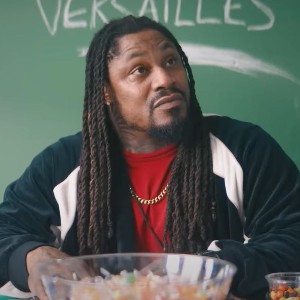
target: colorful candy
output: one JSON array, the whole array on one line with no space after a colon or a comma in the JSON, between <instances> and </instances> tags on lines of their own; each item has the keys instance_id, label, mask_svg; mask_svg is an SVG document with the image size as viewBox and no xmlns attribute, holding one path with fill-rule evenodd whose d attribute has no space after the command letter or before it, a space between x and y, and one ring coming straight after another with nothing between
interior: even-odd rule
<instances>
[{"instance_id":1,"label":"colorful candy","mask_svg":"<svg viewBox=\"0 0 300 300\"><path fill-rule=\"evenodd\" d=\"M270 288L270 290L269 295L271 300L283 300L287 299L292 300L300 300L300 287L294 288L290 286L286 285L277 285L279 286L274 286Z\"/></svg>"},{"instance_id":2,"label":"colorful candy","mask_svg":"<svg viewBox=\"0 0 300 300\"><path fill-rule=\"evenodd\" d=\"M159 276L149 272L147 275L141 274L137 271L131 272L122 271L119 275L111 275L106 278L99 277L87 278L73 286L70 299L75 300L141 300L139 299L148 300L218 300L224 300L226 296L223 290L209 282L209 281L203 284L185 282L182 278L174 276L170 277L166 276Z\"/></svg>"}]
</instances>

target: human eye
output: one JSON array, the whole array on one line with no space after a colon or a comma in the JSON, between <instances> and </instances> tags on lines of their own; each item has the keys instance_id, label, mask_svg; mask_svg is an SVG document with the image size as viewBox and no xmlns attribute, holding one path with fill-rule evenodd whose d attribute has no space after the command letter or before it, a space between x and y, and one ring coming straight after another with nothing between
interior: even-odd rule
<instances>
[{"instance_id":1,"label":"human eye","mask_svg":"<svg viewBox=\"0 0 300 300\"><path fill-rule=\"evenodd\" d=\"M145 66L139 66L135 67L131 73L133 75L140 75L145 74L147 70Z\"/></svg>"},{"instance_id":2,"label":"human eye","mask_svg":"<svg viewBox=\"0 0 300 300\"><path fill-rule=\"evenodd\" d=\"M145 79L147 75L148 71L148 68L146 66L142 65L136 65L135 67L131 68L130 72L128 73L128 77L130 81L140 81Z\"/></svg>"},{"instance_id":3,"label":"human eye","mask_svg":"<svg viewBox=\"0 0 300 300\"><path fill-rule=\"evenodd\" d=\"M166 65L169 66L174 66L178 64L178 58L176 57L171 57L166 60Z\"/></svg>"}]
</instances>

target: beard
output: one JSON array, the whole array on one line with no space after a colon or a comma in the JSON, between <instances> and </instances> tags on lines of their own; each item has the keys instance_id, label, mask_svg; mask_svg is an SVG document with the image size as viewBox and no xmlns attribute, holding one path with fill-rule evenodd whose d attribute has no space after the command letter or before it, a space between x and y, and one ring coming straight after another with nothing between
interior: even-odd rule
<instances>
[{"instance_id":1,"label":"beard","mask_svg":"<svg viewBox=\"0 0 300 300\"><path fill-rule=\"evenodd\" d=\"M180 111L176 108L170 111L170 115L172 115L172 120L173 121L168 124L164 125L156 125L151 116L150 117L150 125L148 131L149 136L158 140L166 144L178 143L183 140L184 136L186 136L189 130L188 129L190 126L189 118L186 115L184 118L180 116Z\"/></svg>"},{"instance_id":2,"label":"beard","mask_svg":"<svg viewBox=\"0 0 300 300\"><path fill-rule=\"evenodd\" d=\"M167 145L167 144L178 143L188 136L191 128L191 121L189 117L189 109L185 116L182 116L181 112L179 108L174 108L169 111L169 115L172 117L170 123L163 125L157 124L153 115L154 114L154 110L152 106L150 107L149 122L149 128L143 128L138 125L134 122L130 122L124 118L120 110L119 104L116 102L110 105L110 110L109 112L111 120L113 120L116 128L121 132L128 132L132 131L143 132L147 132L149 136Z\"/></svg>"}]
</instances>

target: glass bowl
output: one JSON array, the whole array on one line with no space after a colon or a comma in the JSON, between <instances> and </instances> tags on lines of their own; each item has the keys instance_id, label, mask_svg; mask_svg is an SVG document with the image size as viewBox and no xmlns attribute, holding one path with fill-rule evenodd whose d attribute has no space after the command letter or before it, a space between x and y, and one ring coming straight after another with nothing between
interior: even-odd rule
<instances>
[{"instance_id":1,"label":"glass bowl","mask_svg":"<svg viewBox=\"0 0 300 300\"><path fill-rule=\"evenodd\" d=\"M177 300L221 300L226 299L236 268L233 264L223 260L202 256L182 254L123 253L113 254L93 255L63 258L63 259L50 260L40 265L39 269L42 282L49 300L141 300Z\"/></svg>"}]
</instances>

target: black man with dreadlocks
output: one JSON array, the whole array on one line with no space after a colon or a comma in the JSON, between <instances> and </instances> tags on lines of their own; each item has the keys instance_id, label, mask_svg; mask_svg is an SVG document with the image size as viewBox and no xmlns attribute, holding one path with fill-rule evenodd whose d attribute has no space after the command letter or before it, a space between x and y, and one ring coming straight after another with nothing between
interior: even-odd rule
<instances>
[{"instance_id":1,"label":"black man with dreadlocks","mask_svg":"<svg viewBox=\"0 0 300 300\"><path fill-rule=\"evenodd\" d=\"M300 271L300 260L296 258L300 252L300 171L272 138L257 126L222 116L203 116L196 97L193 75L186 56L174 36L163 26L145 17L128 16L108 23L94 36L87 55L86 64L86 77L82 133L63 138L37 155L21 177L6 188L4 200L0 208L0 284L6 286L12 283L17 289L25 292L30 290L43 299L43 293L34 269L37 263L47 259L75 255L121 252L162 252L199 254L216 256L234 263L238 269L231 291L237 296L249 299L264 299L267 283L264 278L267 273L281 271Z\"/></svg>"}]
</instances>

